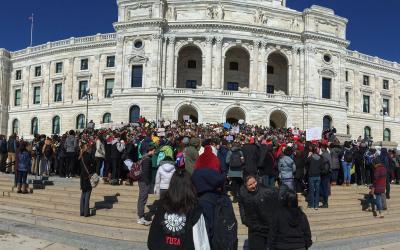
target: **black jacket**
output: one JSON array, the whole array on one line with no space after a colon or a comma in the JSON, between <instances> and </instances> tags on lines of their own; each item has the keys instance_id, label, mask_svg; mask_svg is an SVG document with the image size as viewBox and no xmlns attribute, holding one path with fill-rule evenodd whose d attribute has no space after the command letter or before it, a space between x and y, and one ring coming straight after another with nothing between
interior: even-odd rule
<instances>
[{"instance_id":1,"label":"black jacket","mask_svg":"<svg viewBox=\"0 0 400 250\"><path fill-rule=\"evenodd\" d=\"M258 184L257 190L253 192L249 192L243 184L240 190L238 199L239 203L240 214L243 225L244 224L248 227L250 232L257 232L267 236L268 234L272 218L279 205L278 198L278 193L276 189L270 187L266 187L261 184Z\"/></svg>"},{"instance_id":2,"label":"black jacket","mask_svg":"<svg viewBox=\"0 0 400 250\"><path fill-rule=\"evenodd\" d=\"M148 185L151 184L152 176L152 162L151 157L147 157L146 155L146 157L142 162L142 172L141 176L140 181L144 182Z\"/></svg>"},{"instance_id":3,"label":"black jacket","mask_svg":"<svg viewBox=\"0 0 400 250\"><path fill-rule=\"evenodd\" d=\"M257 173L257 169L259 157L259 149L257 145L255 144L246 144L242 147L242 151L244 156L245 161L244 170L245 173L248 174L256 175Z\"/></svg>"},{"instance_id":4,"label":"black jacket","mask_svg":"<svg viewBox=\"0 0 400 250\"><path fill-rule=\"evenodd\" d=\"M90 175L94 173L94 169L95 163L94 159L90 153L86 152L85 152L80 160L81 169L80 174L80 184L82 192L92 191L92 187L90 181ZM86 171L85 166L86 166L88 172Z\"/></svg>"},{"instance_id":5,"label":"black jacket","mask_svg":"<svg viewBox=\"0 0 400 250\"><path fill-rule=\"evenodd\" d=\"M272 148L267 148L272 146L268 145L264 154L265 154L263 158L262 164L259 167L259 171L260 175L264 175L275 176L277 175L277 163L272 151Z\"/></svg>"},{"instance_id":6,"label":"black jacket","mask_svg":"<svg viewBox=\"0 0 400 250\"><path fill-rule=\"evenodd\" d=\"M311 233L310 226L306 215L298 208L293 208L281 207L273 218L272 223L270 234L271 245L273 250L285 250L309 248L312 244Z\"/></svg>"},{"instance_id":7,"label":"black jacket","mask_svg":"<svg viewBox=\"0 0 400 250\"><path fill-rule=\"evenodd\" d=\"M323 166L324 162L323 158L320 156L316 154L314 154L312 155L306 159L306 168L308 173L308 177L320 177L321 175L321 170Z\"/></svg>"}]
</instances>

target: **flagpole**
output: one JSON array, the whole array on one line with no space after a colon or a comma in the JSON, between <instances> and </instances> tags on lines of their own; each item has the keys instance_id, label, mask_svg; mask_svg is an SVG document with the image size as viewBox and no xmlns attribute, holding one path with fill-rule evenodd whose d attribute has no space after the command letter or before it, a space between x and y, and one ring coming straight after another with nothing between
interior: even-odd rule
<instances>
[{"instance_id":1,"label":"flagpole","mask_svg":"<svg viewBox=\"0 0 400 250\"><path fill-rule=\"evenodd\" d=\"M32 47L33 41L33 29L34 19L34 15L32 12L32 15L30 19L31 19L31 36L30 43L30 47Z\"/></svg>"}]
</instances>

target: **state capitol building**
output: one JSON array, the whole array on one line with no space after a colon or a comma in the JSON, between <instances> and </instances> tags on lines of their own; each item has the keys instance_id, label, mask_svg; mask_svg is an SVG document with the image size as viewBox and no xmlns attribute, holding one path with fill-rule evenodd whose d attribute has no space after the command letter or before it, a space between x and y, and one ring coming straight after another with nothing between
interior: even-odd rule
<instances>
[{"instance_id":1,"label":"state capitol building","mask_svg":"<svg viewBox=\"0 0 400 250\"><path fill-rule=\"evenodd\" d=\"M195 122L205 123L236 122L241 119L249 123L273 127L326 128L334 126L340 134L350 134L353 138L371 136L375 140L400 141L400 133L394 133L400 126L400 64L348 50L349 42L346 38L347 19L336 15L333 10L315 5L301 12L286 8L286 0L142 0L118 0L118 20L114 24L115 33L65 39L13 52L0 48L0 134L17 133L21 136L28 137L36 133L59 134L71 129L84 129L87 119L97 123L121 123L136 122L140 115L152 120L183 120L184 115Z\"/></svg>"}]
</instances>

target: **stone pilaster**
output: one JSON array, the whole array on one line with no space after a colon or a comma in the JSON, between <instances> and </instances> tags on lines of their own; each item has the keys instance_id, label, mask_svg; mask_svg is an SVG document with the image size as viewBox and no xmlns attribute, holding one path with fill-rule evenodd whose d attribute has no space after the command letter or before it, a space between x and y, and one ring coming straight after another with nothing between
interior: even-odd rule
<instances>
[{"instance_id":1,"label":"stone pilaster","mask_svg":"<svg viewBox=\"0 0 400 250\"><path fill-rule=\"evenodd\" d=\"M168 60L167 66L167 70L166 75L167 73L166 87L169 88L173 88L174 86L174 75L175 69L174 71L175 61L175 37L171 36L170 38L169 36L169 42L167 50L167 62Z\"/></svg>"},{"instance_id":2,"label":"stone pilaster","mask_svg":"<svg viewBox=\"0 0 400 250\"><path fill-rule=\"evenodd\" d=\"M268 62L266 56L266 43L264 42L261 43L260 51L261 57L259 70L260 74L258 85L258 88L257 88L259 92L266 92L267 81L267 77L266 70Z\"/></svg>"},{"instance_id":3,"label":"stone pilaster","mask_svg":"<svg viewBox=\"0 0 400 250\"><path fill-rule=\"evenodd\" d=\"M249 84L249 87L250 91L257 91L258 87L258 82L259 74L258 76L259 66L259 51L260 41L256 40L258 41L254 41L253 60L253 67L250 72L250 74L253 76L250 76L251 80Z\"/></svg>"},{"instance_id":4,"label":"stone pilaster","mask_svg":"<svg viewBox=\"0 0 400 250\"><path fill-rule=\"evenodd\" d=\"M222 81L221 77L223 64L222 57L222 45L223 37L216 37L215 42L215 56L214 67L213 84L213 89L221 89L222 87L223 86L221 81Z\"/></svg>"},{"instance_id":5,"label":"stone pilaster","mask_svg":"<svg viewBox=\"0 0 400 250\"><path fill-rule=\"evenodd\" d=\"M207 37L206 40L206 51L204 67L205 71L205 76L203 80L203 84L204 88L209 89L211 88L212 78L212 57L213 37Z\"/></svg>"}]
</instances>

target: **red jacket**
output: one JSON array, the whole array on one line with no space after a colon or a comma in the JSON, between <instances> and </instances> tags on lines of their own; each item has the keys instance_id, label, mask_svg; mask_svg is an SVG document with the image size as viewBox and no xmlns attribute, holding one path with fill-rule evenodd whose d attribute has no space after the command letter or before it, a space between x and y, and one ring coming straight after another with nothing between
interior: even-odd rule
<instances>
[{"instance_id":1,"label":"red jacket","mask_svg":"<svg viewBox=\"0 0 400 250\"><path fill-rule=\"evenodd\" d=\"M379 165L375 166L374 173L373 188L374 186L374 193L385 193L386 183L386 170L383 164L377 164Z\"/></svg>"}]
</instances>

